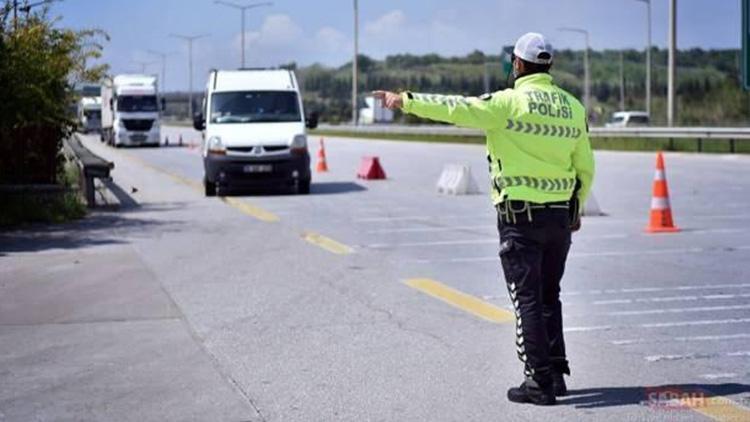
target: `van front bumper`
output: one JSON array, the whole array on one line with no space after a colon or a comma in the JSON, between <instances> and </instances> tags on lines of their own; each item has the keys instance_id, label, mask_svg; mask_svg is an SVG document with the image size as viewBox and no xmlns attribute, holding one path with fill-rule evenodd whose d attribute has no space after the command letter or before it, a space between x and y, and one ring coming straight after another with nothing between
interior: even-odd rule
<instances>
[{"instance_id":1,"label":"van front bumper","mask_svg":"<svg viewBox=\"0 0 750 422\"><path fill-rule=\"evenodd\" d=\"M304 153L290 153L278 155L257 157L242 157L227 155L220 155L210 154L204 158L205 183L213 183L222 188L227 189L259 188L275 186L294 186L301 182L311 180L310 159L309 152Z\"/></svg>"}]
</instances>

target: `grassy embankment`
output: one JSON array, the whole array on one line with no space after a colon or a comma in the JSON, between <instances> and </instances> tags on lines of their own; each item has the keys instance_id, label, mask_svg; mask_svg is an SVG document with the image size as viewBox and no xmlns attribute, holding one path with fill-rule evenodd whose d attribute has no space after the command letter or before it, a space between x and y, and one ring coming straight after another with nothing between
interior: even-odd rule
<instances>
[{"instance_id":1,"label":"grassy embankment","mask_svg":"<svg viewBox=\"0 0 750 422\"><path fill-rule=\"evenodd\" d=\"M27 192L16 192L3 195L3 205L0 209L0 227L5 228L34 223L61 223L82 218L86 213L86 208L76 188L78 186L79 172L75 164L69 162L64 166L63 173L59 178L61 187L60 191L45 192L41 193L31 190Z\"/></svg>"}]
</instances>

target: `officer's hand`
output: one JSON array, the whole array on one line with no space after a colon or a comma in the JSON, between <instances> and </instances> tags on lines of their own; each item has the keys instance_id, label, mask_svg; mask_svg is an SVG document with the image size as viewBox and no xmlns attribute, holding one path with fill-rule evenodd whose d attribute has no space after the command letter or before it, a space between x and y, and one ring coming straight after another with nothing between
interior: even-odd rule
<instances>
[{"instance_id":1,"label":"officer's hand","mask_svg":"<svg viewBox=\"0 0 750 422\"><path fill-rule=\"evenodd\" d=\"M387 91L373 91L373 94L376 99L380 100L385 107L389 109L394 110L400 109L403 107L403 103L401 95L393 92Z\"/></svg>"},{"instance_id":2,"label":"officer's hand","mask_svg":"<svg viewBox=\"0 0 750 422\"><path fill-rule=\"evenodd\" d=\"M576 232L580 230L582 225L581 221L582 221L580 217L576 219L576 220L571 226L571 230L572 232Z\"/></svg>"}]
</instances>

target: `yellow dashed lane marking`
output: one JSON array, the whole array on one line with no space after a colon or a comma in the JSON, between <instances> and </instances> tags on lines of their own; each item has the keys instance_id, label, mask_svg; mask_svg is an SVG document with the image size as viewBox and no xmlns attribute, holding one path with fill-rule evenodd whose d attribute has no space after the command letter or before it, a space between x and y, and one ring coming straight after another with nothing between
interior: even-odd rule
<instances>
[{"instance_id":1,"label":"yellow dashed lane marking","mask_svg":"<svg viewBox=\"0 0 750 422\"><path fill-rule=\"evenodd\" d=\"M454 289L434 280L425 278L414 278L404 281L407 285L446 303L480 318L495 323L504 323L513 321L515 317L513 313L472 296Z\"/></svg>"},{"instance_id":2,"label":"yellow dashed lane marking","mask_svg":"<svg viewBox=\"0 0 750 422\"><path fill-rule=\"evenodd\" d=\"M264 222L277 222L280 220L278 216L261 208L242 200L226 197L221 200L245 214Z\"/></svg>"},{"instance_id":3,"label":"yellow dashed lane marking","mask_svg":"<svg viewBox=\"0 0 750 422\"><path fill-rule=\"evenodd\" d=\"M261 208L241 200L233 198L222 198L222 201L243 213L264 222L277 222L280 220L278 216ZM203 187L202 183L194 181L156 166L149 163L140 157L133 155L129 153L125 153L126 157L131 159L150 169L162 174L166 176L177 183L185 185L203 194Z\"/></svg>"},{"instance_id":4,"label":"yellow dashed lane marking","mask_svg":"<svg viewBox=\"0 0 750 422\"><path fill-rule=\"evenodd\" d=\"M332 253L340 255L346 255L351 254L355 251L350 247L334 240L316 233L311 232L303 233L303 239L312 244L322 248Z\"/></svg>"},{"instance_id":5,"label":"yellow dashed lane marking","mask_svg":"<svg viewBox=\"0 0 750 422\"><path fill-rule=\"evenodd\" d=\"M708 417L714 420L722 422L733 422L750 421L750 410L746 407L742 406L727 398L719 396L710 396L703 400L699 400L689 401L688 405L691 409Z\"/></svg>"}]
</instances>

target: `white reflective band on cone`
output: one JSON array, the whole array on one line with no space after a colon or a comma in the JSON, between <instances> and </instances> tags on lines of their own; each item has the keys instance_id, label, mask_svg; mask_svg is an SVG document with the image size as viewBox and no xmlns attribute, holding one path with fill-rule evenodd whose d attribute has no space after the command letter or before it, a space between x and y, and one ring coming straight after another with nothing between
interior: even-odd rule
<instances>
[{"instance_id":1,"label":"white reflective band on cone","mask_svg":"<svg viewBox=\"0 0 750 422\"><path fill-rule=\"evenodd\" d=\"M655 172L654 180L659 181L661 181L666 180L665 171L663 170L657 169Z\"/></svg>"},{"instance_id":2,"label":"white reflective band on cone","mask_svg":"<svg viewBox=\"0 0 750 422\"><path fill-rule=\"evenodd\" d=\"M664 198L654 197L653 199L652 197L651 207L652 211L653 209L660 210L669 209L670 207L669 199L668 198Z\"/></svg>"}]
</instances>

